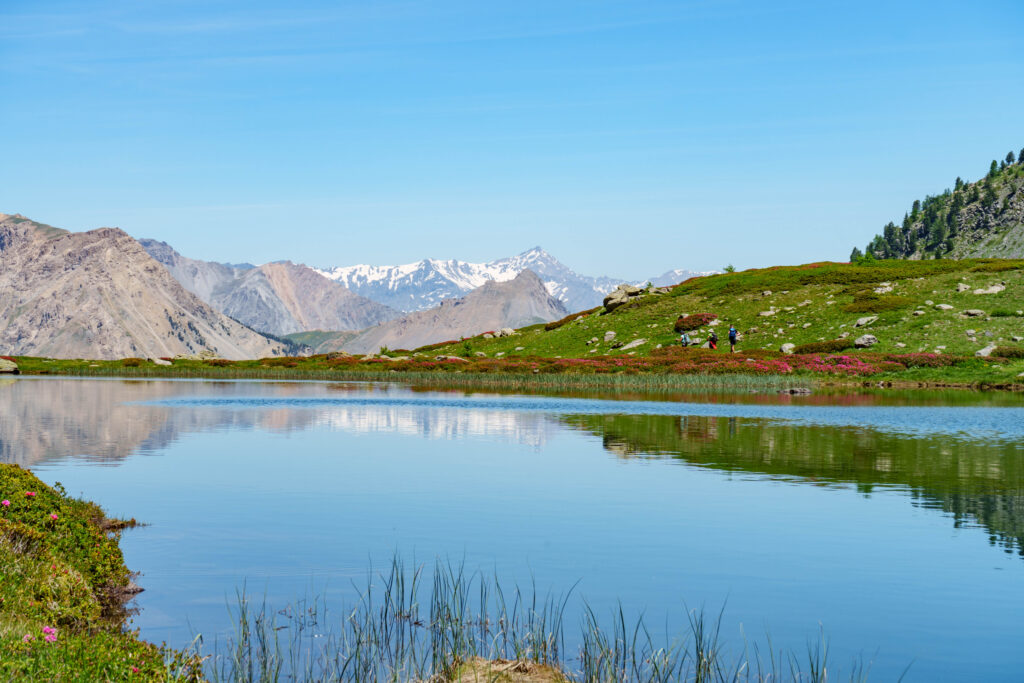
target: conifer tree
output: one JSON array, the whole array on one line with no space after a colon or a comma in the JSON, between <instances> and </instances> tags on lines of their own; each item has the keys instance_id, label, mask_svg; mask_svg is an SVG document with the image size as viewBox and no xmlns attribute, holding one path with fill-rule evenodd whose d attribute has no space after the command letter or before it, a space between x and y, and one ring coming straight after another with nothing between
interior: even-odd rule
<instances>
[{"instance_id":1,"label":"conifer tree","mask_svg":"<svg viewBox=\"0 0 1024 683\"><path fill-rule=\"evenodd\" d=\"M964 183L960 177L959 176L956 178L954 192L961 190L963 187Z\"/></svg>"},{"instance_id":2,"label":"conifer tree","mask_svg":"<svg viewBox=\"0 0 1024 683\"><path fill-rule=\"evenodd\" d=\"M994 177L998 172L998 165L996 160L992 160L989 170L988 177Z\"/></svg>"},{"instance_id":3,"label":"conifer tree","mask_svg":"<svg viewBox=\"0 0 1024 683\"><path fill-rule=\"evenodd\" d=\"M1005 161L1006 165L1011 165L1015 163L1016 159L1013 151L1011 150L1007 155Z\"/></svg>"},{"instance_id":4,"label":"conifer tree","mask_svg":"<svg viewBox=\"0 0 1024 683\"><path fill-rule=\"evenodd\" d=\"M863 258L863 253L859 248L855 246L852 250L849 259L851 263L856 263L859 259Z\"/></svg>"}]
</instances>

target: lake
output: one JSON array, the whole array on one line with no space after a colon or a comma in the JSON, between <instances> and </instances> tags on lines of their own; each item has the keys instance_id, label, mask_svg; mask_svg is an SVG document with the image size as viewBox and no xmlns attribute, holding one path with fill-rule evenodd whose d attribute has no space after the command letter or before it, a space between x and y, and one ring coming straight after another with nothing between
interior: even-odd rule
<instances>
[{"instance_id":1,"label":"lake","mask_svg":"<svg viewBox=\"0 0 1024 683\"><path fill-rule=\"evenodd\" d=\"M910 665L905 680L1020 680L1024 605L1024 401L1018 396L959 393L830 395L700 394L661 397L529 394L414 389L397 384L17 378L0 380L0 456L103 506L110 514L146 523L121 538L127 565L142 574L134 624L148 640L184 647L200 632L208 642L231 632L228 608L241 588L277 606L313 592L341 603L355 598L372 568L384 568L396 554L411 563L449 560L543 592L572 593L566 619L577 623L584 600L601 616L619 606L666 631L683 631L687 609L703 607L721 618L723 640L733 648L769 634L775 647L800 653L824 630L834 665L845 671L856 657L871 666L871 680L894 680Z\"/></svg>"}]
</instances>

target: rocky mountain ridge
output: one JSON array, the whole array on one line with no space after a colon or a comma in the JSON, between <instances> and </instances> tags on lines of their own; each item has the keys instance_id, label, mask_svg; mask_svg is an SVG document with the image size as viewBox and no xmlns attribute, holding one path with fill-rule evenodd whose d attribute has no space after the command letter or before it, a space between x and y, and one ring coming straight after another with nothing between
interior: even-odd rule
<instances>
[{"instance_id":1,"label":"rocky mountain ridge","mask_svg":"<svg viewBox=\"0 0 1024 683\"><path fill-rule=\"evenodd\" d=\"M286 347L221 314L182 287L163 266L154 260L133 238L117 228L102 228L77 234L31 221L23 216L0 214L0 347L5 354L100 359L208 354L231 359L253 358L283 354Z\"/></svg>"},{"instance_id":2,"label":"rocky mountain ridge","mask_svg":"<svg viewBox=\"0 0 1024 683\"><path fill-rule=\"evenodd\" d=\"M278 336L314 330L357 330L366 328L399 316L398 311L354 293L306 266L286 261L269 263L258 266L221 264L184 257L166 243L143 238L140 242L150 255L163 264L182 285L219 311L259 331Z\"/></svg>"}]
</instances>

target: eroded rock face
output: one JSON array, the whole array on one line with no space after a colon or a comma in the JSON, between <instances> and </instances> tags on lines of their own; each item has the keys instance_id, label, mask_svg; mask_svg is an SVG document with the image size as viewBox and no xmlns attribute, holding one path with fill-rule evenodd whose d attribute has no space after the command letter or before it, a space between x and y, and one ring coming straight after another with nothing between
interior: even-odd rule
<instances>
[{"instance_id":1,"label":"eroded rock face","mask_svg":"<svg viewBox=\"0 0 1024 683\"><path fill-rule=\"evenodd\" d=\"M857 338L854 343L856 348L868 348L878 343L878 339L873 335L867 334L869 335L863 335Z\"/></svg>"},{"instance_id":2,"label":"eroded rock face","mask_svg":"<svg viewBox=\"0 0 1024 683\"><path fill-rule=\"evenodd\" d=\"M997 347L996 343L991 343L982 348L975 352L975 356L980 357L986 357L990 356Z\"/></svg>"},{"instance_id":3,"label":"eroded rock face","mask_svg":"<svg viewBox=\"0 0 1024 683\"><path fill-rule=\"evenodd\" d=\"M795 344L791 343L786 343L781 345L780 349L781 353L790 354L794 353L795 348Z\"/></svg>"}]
</instances>

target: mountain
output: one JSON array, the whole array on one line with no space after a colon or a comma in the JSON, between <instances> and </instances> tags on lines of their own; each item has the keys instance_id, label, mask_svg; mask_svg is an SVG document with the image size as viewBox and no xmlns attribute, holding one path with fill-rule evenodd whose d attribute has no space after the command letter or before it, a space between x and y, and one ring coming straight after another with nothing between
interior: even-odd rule
<instances>
[{"instance_id":1,"label":"mountain","mask_svg":"<svg viewBox=\"0 0 1024 683\"><path fill-rule=\"evenodd\" d=\"M524 270L506 282L488 281L462 298L443 300L437 307L424 311L418 311L369 329L343 342L342 349L349 352L362 353L375 351L382 347L411 349L430 344L469 336L506 327L518 327L559 319L568 314L562 303L549 294L544 282L530 270Z\"/></svg>"},{"instance_id":2,"label":"mountain","mask_svg":"<svg viewBox=\"0 0 1024 683\"><path fill-rule=\"evenodd\" d=\"M590 277L577 274L538 246L515 256L482 263L474 263L462 261L426 259L415 263L396 266L380 266L360 265L330 268L319 272L355 292L396 309L407 312L425 310L438 305L442 300L459 297L491 281L504 282L512 280L528 268L542 279L549 293L571 310L588 309L600 304L603 296L622 281L607 277Z\"/></svg>"},{"instance_id":3,"label":"mountain","mask_svg":"<svg viewBox=\"0 0 1024 683\"><path fill-rule=\"evenodd\" d=\"M649 281L654 287L662 287L675 285L694 277L702 277L721 273L718 271L692 271L681 269L673 269ZM637 283L641 285L647 283Z\"/></svg>"},{"instance_id":4,"label":"mountain","mask_svg":"<svg viewBox=\"0 0 1024 683\"><path fill-rule=\"evenodd\" d=\"M286 261L270 263L259 266L224 264L191 259L181 255L164 242L144 238L140 242L151 256L165 265L172 275L186 288L221 312L257 330L278 336L314 330L358 330L398 317L398 311L354 293L343 286L308 267Z\"/></svg>"},{"instance_id":5,"label":"mountain","mask_svg":"<svg viewBox=\"0 0 1024 683\"><path fill-rule=\"evenodd\" d=\"M157 357L206 352L234 360L283 354L286 347L221 314L182 287L139 243L118 228L103 228L82 233L73 233L34 222L22 216L0 214L0 346L5 353L63 358L90 358Z\"/></svg>"},{"instance_id":6,"label":"mountain","mask_svg":"<svg viewBox=\"0 0 1024 683\"><path fill-rule=\"evenodd\" d=\"M985 177L975 183L966 183L957 177L953 191L947 189L939 195L925 197L924 201L915 201L900 225L890 221L866 247L866 253L876 258L920 259L933 258L1024 258L1024 160L1010 152L1001 164L993 160ZM860 257L860 250L855 248L850 260Z\"/></svg>"}]
</instances>

